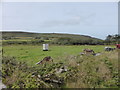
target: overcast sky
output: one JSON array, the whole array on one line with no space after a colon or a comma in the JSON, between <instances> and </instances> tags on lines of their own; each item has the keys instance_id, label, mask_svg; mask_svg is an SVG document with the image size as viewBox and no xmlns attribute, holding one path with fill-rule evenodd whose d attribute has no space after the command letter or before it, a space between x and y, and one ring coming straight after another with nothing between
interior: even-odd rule
<instances>
[{"instance_id":1,"label":"overcast sky","mask_svg":"<svg viewBox=\"0 0 120 90\"><path fill-rule=\"evenodd\" d=\"M2 16L3 20L2 25L2 30L15 30L13 31L17 30L43 33L70 33L83 35L87 35L98 38L105 39L105 37L109 34L117 34L118 32L118 3L116 2L92 2L62 2L58 3L52 2L11 2L4 2L2 5Z\"/></svg>"}]
</instances>

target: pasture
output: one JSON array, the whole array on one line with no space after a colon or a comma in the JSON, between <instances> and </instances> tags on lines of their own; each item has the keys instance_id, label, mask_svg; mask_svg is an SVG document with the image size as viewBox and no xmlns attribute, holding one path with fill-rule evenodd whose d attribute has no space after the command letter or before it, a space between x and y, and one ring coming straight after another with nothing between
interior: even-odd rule
<instances>
[{"instance_id":1,"label":"pasture","mask_svg":"<svg viewBox=\"0 0 120 90\"><path fill-rule=\"evenodd\" d=\"M33 65L40 60L41 60L46 56L51 56L54 60L54 62L58 62L56 61L58 60L62 57L68 56L71 55L76 55L74 56L81 54L79 53L83 51L83 49L88 48L93 49L96 53L100 52L104 52L104 47L106 46L102 45L87 45L71 46L49 46L49 51L42 51L42 45L38 45L40 46L36 45L35 46L33 45L10 45L8 46L3 46L4 54L6 56L13 56L17 58L15 59L26 62L30 65Z\"/></svg>"},{"instance_id":2,"label":"pasture","mask_svg":"<svg viewBox=\"0 0 120 90\"><path fill-rule=\"evenodd\" d=\"M3 48L3 56L7 56L7 57L3 57L3 74L6 78L3 78L3 83L9 88L39 88L37 87L52 88L58 87L67 88L116 88L119 86L118 77L118 49L113 51L104 51L104 45L91 45L65 46L50 45L49 47L49 51L44 51L42 50L42 46L38 45L9 45L1 47ZM80 53L86 48L93 49L96 53L100 53L102 54L98 56L88 55L80 55ZM53 58L53 62L44 64L42 65L35 65L38 61L42 60L42 59L47 56L51 56ZM14 57L16 57L12 59L8 57ZM26 62L24 63L16 63L18 62ZM114 47L116 46L112 46L110 47ZM59 71L62 70L64 71Z\"/></svg>"}]
</instances>

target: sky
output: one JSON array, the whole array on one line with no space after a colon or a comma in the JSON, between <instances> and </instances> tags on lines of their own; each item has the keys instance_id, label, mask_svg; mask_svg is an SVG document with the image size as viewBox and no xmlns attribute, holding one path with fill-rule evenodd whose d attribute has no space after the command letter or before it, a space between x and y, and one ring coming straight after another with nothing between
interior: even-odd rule
<instances>
[{"instance_id":1,"label":"sky","mask_svg":"<svg viewBox=\"0 0 120 90\"><path fill-rule=\"evenodd\" d=\"M2 31L26 31L30 32L49 33L67 33L74 34L87 35L98 38L103 39L105 39L108 34L113 35L118 33L118 3L116 2L6 2L2 3L2 27Z\"/></svg>"}]
</instances>

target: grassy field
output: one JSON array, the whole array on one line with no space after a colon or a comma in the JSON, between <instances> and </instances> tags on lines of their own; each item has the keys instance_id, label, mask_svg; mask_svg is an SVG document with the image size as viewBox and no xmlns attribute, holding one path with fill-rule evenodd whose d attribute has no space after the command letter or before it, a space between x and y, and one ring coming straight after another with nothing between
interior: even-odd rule
<instances>
[{"instance_id":1,"label":"grassy field","mask_svg":"<svg viewBox=\"0 0 120 90\"><path fill-rule=\"evenodd\" d=\"M49 51L42 51L42 46L24 45L6 45L8 46L3 46L3 50L4 50L3 56L14 56L17 61L23 61L28 64L26 65L19 63L15 63L14 60L7 58L3 58L3 74L6 78L3 78L3 83L8 86L6 87L17 88L21 88L19 87L26 88L32 88L45 87L49 88L53 87L74 88L116 88L119 86L118 77L118 51L120 50L109 51L111 52L105 52L104 49L105 46L101 45L89 45L69 46L49 46ZM82 56L79 54L86 48L92 49L97 53L101 52L101 55L97 56L88 55ZM52 63L47 64L43 65L36 65L34 64L41 60L46 56L50 56L52 57L54 62ZM62 78L63 82L63 86L52 82L51 81L47 82L46 80L46 75L52 75L48 77L47 76L47 80L49 77L51 80L58 81ZM68 68L66 72L57 73L59 72L55 71L61 69L61 67ZM32 77L34 72L35 73L34 78ZM110 47L114 47L116 46L112 46ZM28 65L29 67L26 66ZM39 75L40 77L37 76Z\"/></svg>"},{"instance_id":2,"label":"grassy field","mask_svg":"<svg viewBox=\"0 0 120 90\"><path fill-rule=\"evenodd\" d=\"M15 57L19 60L24 61L31 65L33 65L40 60L41 60L46 56L51 56L54 60L55 58L55 63L57 60L57 59L65 56L72 55L76 55L74 56L81 54L79 53L83 51L83 49L88 48L93 49L96 53L100 52L104 52L104 47L106 47L101 45L95 46L86 45L72 46L49 46L49 51L42 51L42 46L39 46L35 45L37 46L28 45L30 46L26 45L12 45L10 46L3 46L4 54L6 56L13 56Z\"/></svg>"},{"instance_id":3,"label":"grassy field","mask_svg":"<svg viewBox=\"0 0 120 90\"><path fill-rule=\"evenodd\" d=\"M8 88L94 88L92 89L99 88L114 88L112 89L117 88L120 86L119 80L118 65L118 53L120 49L116 49L112 51L104 51L104 47L108 45L115 48L114 44L119 42L113 42L113 44L100 39L89 36L83 35L68 34L56 33L42 33L20 32L2 32L2 40L0 40L2 44L2 48L0 48L1 57L2 61L2 70L0 67L0 71L2 72L1 78L2 76L2 81L7 87ZM81 51L82 53L85 48L91 49L95 51L95 53L99 53L101 54L97 56L91 55L80 55ZM36 63L42 60L42 59L47 56L51 56L53 58L53 62L45 62L39 65L36 65ZM43 46L41 45L45 43L49 43L49 51L42 51Z\"/></svg>"}]
</instances>

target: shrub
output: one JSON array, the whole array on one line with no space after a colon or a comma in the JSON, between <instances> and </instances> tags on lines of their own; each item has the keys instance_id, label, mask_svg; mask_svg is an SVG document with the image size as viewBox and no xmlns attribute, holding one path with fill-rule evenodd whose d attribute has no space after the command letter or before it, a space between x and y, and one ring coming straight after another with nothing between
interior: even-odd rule
<instances>
[{"instance_id":1,"label":"shrub","mask_svg":"<svg viewBox=\"0 0 120 90\"><path fill-rule=\"evenodd\" d=\"M4 84L9 88L44 88L59 87L63 84L63 79L62 78L55 75L56 74L51 74L50 72L54 71L55 67L59 66L56 64L51 65L47 66L45 65L34 67L27 66L26 63L22 62L20 62L16 61L14 57L3 57L2 72L2 77L3 77L2 79ZM51 80L55 80L53 81L58 80L59 82L59 79L62 83L55 83ZM50 81L49 82L45 80L47 79L45 78L50 78ZM49 74L49 75L51 76L47 77L45 76Z\"/></svg>"}]
</instances>

